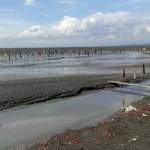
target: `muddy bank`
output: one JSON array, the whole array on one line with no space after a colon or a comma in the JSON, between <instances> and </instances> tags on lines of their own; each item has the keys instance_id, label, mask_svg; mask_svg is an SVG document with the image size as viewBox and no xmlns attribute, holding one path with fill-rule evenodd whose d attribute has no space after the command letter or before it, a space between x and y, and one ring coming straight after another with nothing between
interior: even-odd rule
<instances>
[{"instance_id":1,"label":"muddy bank","mask_svg":"<svg viewBox=\"0 0 150 150\"><path fill-rule=\"evenodd\" d=\"M39 144L31 148L31 150L99 150L97 149L104 150L148 150L150 146L150 97L142 100L141 101L132 103L132 108L131 106L126 108L126 111L117 113L112 117L108 119L105 121L99 123L95 126L91 127L87 127L79 130L69 130L61 134L56 135L51 138L51 139L43 141Z\"/></svg>"},{"instance_id":2,"label":"muddy bank","mask_svg":"<svg viewBox=\"0 0 150 150\"><path fill-rule=\"evenodd\" d=\"M84 91L91 90L95 90L114 87L113 85L108 85L107 81L112 80L122 80L122 78L121 74L115 74L111 75L94 75L74 76L56 77L44 78L30 79L26 79L11 81L0 81L0 110L6 109L9 108L23 104L30 104L42 102L50 100L57 98L61 98L73 96L77 95L83 92ZM144 76L138 75L138 80L146 79L150 77L148 74ZM128 75L125 80L132 80L133 76L134 75Z\"/></svg>"}]
</instances>

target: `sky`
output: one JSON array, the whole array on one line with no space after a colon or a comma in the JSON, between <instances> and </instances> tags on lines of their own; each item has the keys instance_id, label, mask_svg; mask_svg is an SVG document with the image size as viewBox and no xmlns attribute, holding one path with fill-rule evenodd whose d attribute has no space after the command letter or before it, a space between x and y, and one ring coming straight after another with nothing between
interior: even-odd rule
<instances>
[{"instance_id":1,"label":"sky","mask_svg":"<svg viewBox=\"0 0 150 150\"><path fill-rule=\"evenodd\" d=\"M51 47L94 46L120 45L143 44L150 44L150 0L0 0L0 47Z\"/></svg>"}]
</instances>

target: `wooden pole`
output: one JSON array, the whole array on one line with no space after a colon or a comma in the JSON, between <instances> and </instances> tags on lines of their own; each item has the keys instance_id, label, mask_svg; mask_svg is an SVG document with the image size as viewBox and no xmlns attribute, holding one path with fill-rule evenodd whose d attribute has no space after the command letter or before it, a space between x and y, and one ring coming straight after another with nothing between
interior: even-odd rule
<instances>
[{"instance_id":1,"label":"wooden pole","mask_svg":"<svg viewBox=\"0 0 150 150\"><path fill-rule=\"evenodd\" d=\"M143 66L143 74L146 74L145 67L144 63Z\"/></svg>"},{"instance_id":2,"label":"wooden pole","mask_svg":"<svg viewBox=\"0 0 150 150\"><path fill-rule=\"evenodd\" d=\"M137 77L136 75L136 72L134 72L134 76L133 77L135 81Z\"/></svg>"},{"instance_id":3,"label":"wooden pole","mask_svg":"<svg viewBox=\"0 0 150 150\"><path fill-rule=\"evenodd\" d=\"M123 77L124 79L126 75L125 68L123 68Z\"/></svg>"}]
</instances>

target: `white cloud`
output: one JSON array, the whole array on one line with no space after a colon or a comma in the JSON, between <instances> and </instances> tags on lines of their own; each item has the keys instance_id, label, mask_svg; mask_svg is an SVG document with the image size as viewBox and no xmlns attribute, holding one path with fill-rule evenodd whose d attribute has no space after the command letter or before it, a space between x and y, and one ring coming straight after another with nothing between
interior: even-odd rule
<instances>
[{"instance_id":1,"label":"white cloud","mask_svg":"<svg viewBox=\"0 0 150 150\"><path fill-rule=\"evenodd\" d=\"M53 43L58 44L69 44L67 43L74 45L93 45L98 44L96 45L105 44L116 44L140 42L147 42L150 38L150 20L148 16L150 15L146 14L144 18L143 15L131 13L129 12L123 12L103 13L100 12L96 13L80 19L81 18L66 16L60 21L56 23L49 25L34 25L27 28L23 31L16 34L6 33L8 34L0 34L0 41L6 39L16 39L19 41L26 41L26 43L39 44L39 45Z\"/></svg>"},{"instance_id":2,"label":"white cloud","mask_svg":"<svg viewBox=\"0 0 150 150\"><path fill-rule=\"evenodd\" d=\"M56 38L69 38L71 37L78 38L79 35L80 39L83 35L83 38L88 35L89 37L94 35L96 36L98 35L99 37L106 36L105 34L107 34L116 28L120 26L120 27L127 22L127 20L129 15L130 14L126 12L106 13L99 13L101 12L97 13L81 19L74 17L65 16L63 20L57 23L50 26L33 26L26 30L19 35L22 37L27 37L46 38L51 38L49 39ZM106 30L108 30L108 33L106 33Z\"/></svg>"},{"instance_id":3,"label":"white cloud","mask_svg":"<svg viewBox=\"0 0 150 150\"><path fill-rule=\"evenodd\" d=\"M29 6L34 4L35 0L24 0L24 5L25 5Z\"/></svg>"},{"instance_id":4,"label":"white cloud","mask_svg":"<svg viewBox=\"0 0 150 150\"><path fill-rule=\"evenodd\" d=\"M12 36L10 35L12 34L8 33L3 34L5 33L0 33L0 37L1 39L10 38Z\"/></svg>"}]
</instances>

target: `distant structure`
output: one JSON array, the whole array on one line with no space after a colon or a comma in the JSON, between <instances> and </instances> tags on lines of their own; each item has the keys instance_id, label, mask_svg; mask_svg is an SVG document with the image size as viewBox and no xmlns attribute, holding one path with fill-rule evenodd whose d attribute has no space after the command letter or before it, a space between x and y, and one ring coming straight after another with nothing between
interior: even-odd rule
<instances>
[{"instance_id":1,"label":"distant structure","mask_svg":"<svg viewBox=\"0 0 150 150\"><path fill-rule=\"evenodd\" d=\"M143 67L143 74L146 74L145 67L144 63L142 69Z\"/></svg>"},{"instance_id":2,"label":"distant structure","mask_svg":"<svg viewBox=\"0 0 150 150\"><path fill-rule=\"evenodd\" d=\"M127 77L126 76L126 72L124 67L123 69L123 78Z\"/></svg>"}]
</instances>

